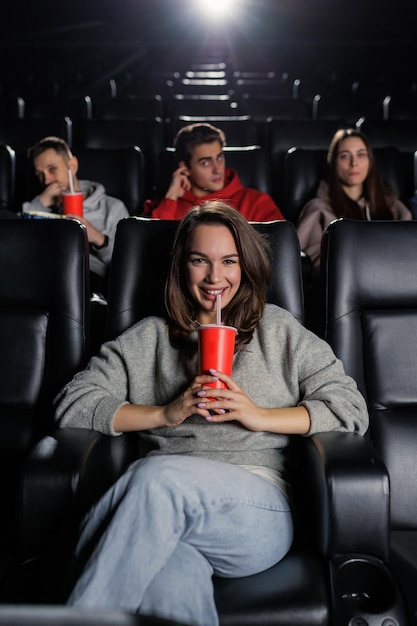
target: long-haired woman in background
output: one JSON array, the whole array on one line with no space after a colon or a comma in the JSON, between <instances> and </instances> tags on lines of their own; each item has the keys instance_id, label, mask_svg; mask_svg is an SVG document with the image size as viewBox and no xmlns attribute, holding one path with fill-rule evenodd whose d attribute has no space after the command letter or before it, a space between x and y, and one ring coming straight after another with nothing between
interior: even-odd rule
<instances>
[{"instance_id":1,"label":"long-haired woman in background","mask_svg":"<svg viewBox=\"0 0 417 626\"><path fill-rule=\"evenodd\" d=\"M412 220L412 214L398 198L394 191L385 183L377 169L372 149L366 136L358 129L341 129L336 132L331 141L327 157L328 168L326 178L320 182L316 197L306 204L299 217L297 228L301 248L311 259L316 271L319 267L322 234L332 220L339 218L345 218L363 220Z\"/></svg>"}]
</instances>

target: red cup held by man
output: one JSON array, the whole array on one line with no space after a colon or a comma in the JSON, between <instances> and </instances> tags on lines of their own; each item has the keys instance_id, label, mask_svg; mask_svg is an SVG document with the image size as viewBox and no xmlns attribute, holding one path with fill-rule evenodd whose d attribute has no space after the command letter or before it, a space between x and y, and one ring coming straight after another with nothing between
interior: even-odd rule
<instances>
[{"instance_id":1,"label":"red cup held by man","mask_svg":"<svg viewBox=\"0 0 417 626\"><path fill-rule=\"evenodd\" d=\"M72 215L76 216L83 217L83 203L84 195L81 191L77 192L65 192L61 193L62 197L63 211L64 215Z\"/></svg>"}]
</instances>

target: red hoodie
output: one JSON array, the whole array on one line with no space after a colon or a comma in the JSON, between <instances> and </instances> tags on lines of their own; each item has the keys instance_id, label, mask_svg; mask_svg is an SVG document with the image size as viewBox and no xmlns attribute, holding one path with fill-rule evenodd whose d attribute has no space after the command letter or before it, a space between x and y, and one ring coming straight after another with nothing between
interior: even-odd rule
<instances>
[{"instance_id":1,"label":"red hoodie","mask_svg":"<svg viewBox=\"0 0 417 626\"><path fill-rule=\"evenodd\" d=\"M248 221L261 222L285 219L269 195L250 188L243 187L235 170L227 167L225 178L226 184L222 190L208 194L203 197L198 197L189 191L185 192L183 196L177 200L164 198L160 200L145 200L143 215L149 217L170 220L179 220L194 206L209 200L223 200L239 211Z\"/></svg>"}]
</instances>

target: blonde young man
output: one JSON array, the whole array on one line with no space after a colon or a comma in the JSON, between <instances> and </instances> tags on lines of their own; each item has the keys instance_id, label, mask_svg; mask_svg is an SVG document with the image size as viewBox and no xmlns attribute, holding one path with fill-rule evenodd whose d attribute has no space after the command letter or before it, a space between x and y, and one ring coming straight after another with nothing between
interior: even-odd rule
<instances>
[{"instance_id":1,"label":"blonde young man","mask_svg":"<svg viewBox=\"0 0 417 626\"><path fill-rule=\"evenodd\" d=\"M23 213L30 211L40 211L54 213L62 213L61 193L70 189L70 175L75 189L84 193L83 209L83 218L77 217L86 227L88 240L90 245L90 268L91 290L105 294L108 270L111 260L117 223L121 219L129 216L129 212L122 201L106 194L104 186L100 183L86 180L79 180L77 176L78 170L78 160L72 153L67 143L62 139L53 136L44 138L28 150L28 155L32 162L37 176L42 186L42 191L30 202L23 203Z\"/></svg>"}]
</instances>

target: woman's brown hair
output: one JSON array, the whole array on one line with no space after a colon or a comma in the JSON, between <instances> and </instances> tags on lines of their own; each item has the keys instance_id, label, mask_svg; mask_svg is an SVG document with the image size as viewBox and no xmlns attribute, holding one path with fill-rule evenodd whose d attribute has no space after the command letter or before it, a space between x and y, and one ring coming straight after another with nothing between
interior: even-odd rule
<instances>
[{"instance_id":1,"label":"woman's brown hair","mask_svg":"<svg viewBox=\"0 0 417 626\"><path fill-rule=\"evenodd\" d=\"M365 219L363 210L358 203L347 196L343 189L338 176L336 164L341 142L350 137L358 137L365 145L369 160L369 171L363 186L363 196L368 205L372 219L394 219L392 208L396 199L395 193L382 179L377 169L372 149L366 136L359 129L339 129L333 137L329 147L327 160L329 166L328 173L329 195L330 204L338 218Z\"/></svg>"},{"instance_id":2,"label":"woman's brown hair","mask_svg":"<svg viewBox=\"0 0 417 626\"><path fill-rule=\"evenodd\" d=\"M266 292L271 276L269 246L265 238L235 209L220 201L207 201L189 211L179 224L173 245L170 268L165 289L165 301L169 319L170 338L172 345L179 347L185 346L190 333L195 329L195 322L198 312L198 305L189 292L186 283L186 266L188 258L190 237L195 228L203 224L220 225L227 227L233 236L238 254L241 270L241 281L238 291L232 300L222 311L223 323L237 328L236 350L250 341L263 313L266 300Z\"/></svg>"}]
</instances>

